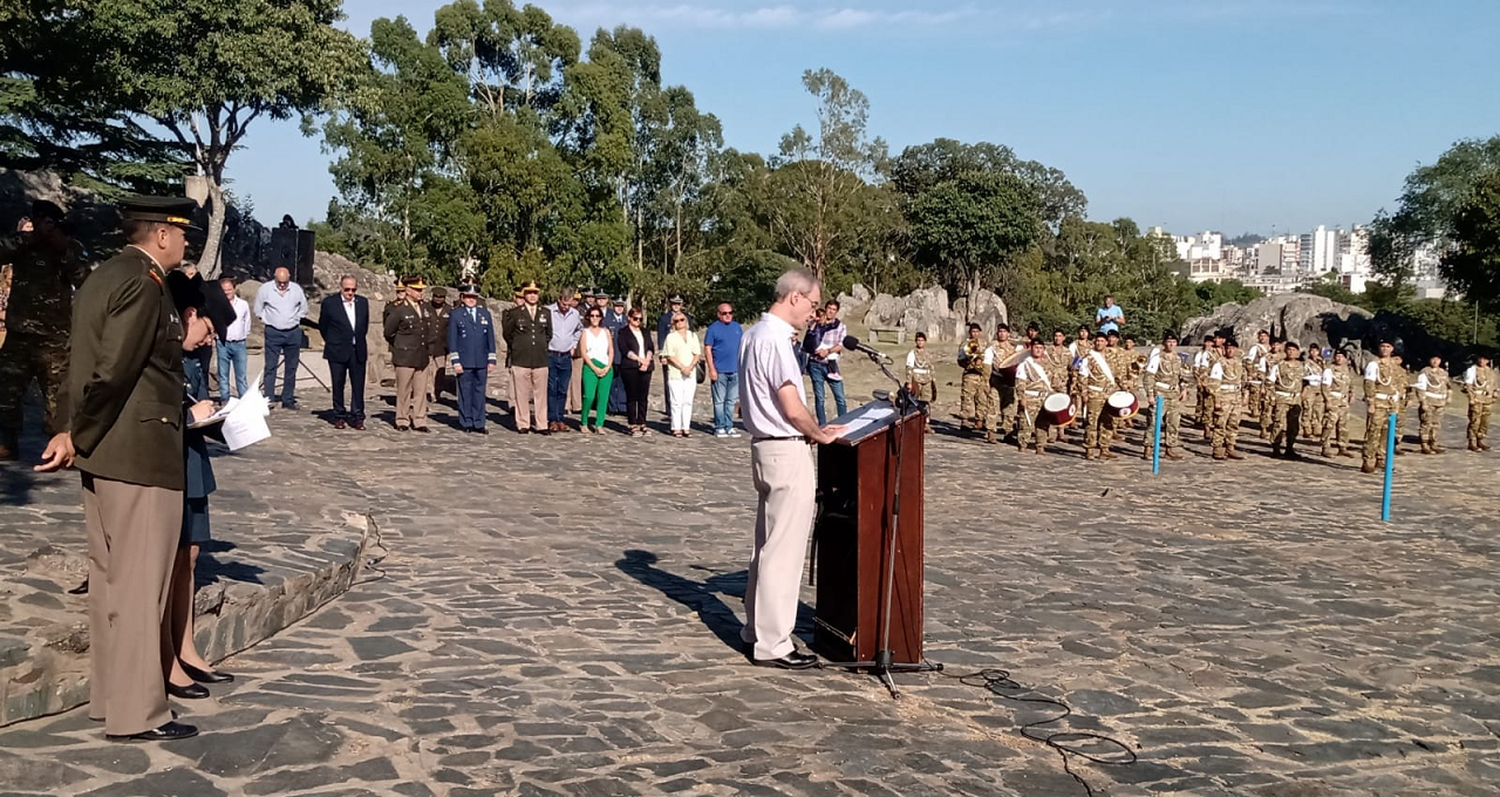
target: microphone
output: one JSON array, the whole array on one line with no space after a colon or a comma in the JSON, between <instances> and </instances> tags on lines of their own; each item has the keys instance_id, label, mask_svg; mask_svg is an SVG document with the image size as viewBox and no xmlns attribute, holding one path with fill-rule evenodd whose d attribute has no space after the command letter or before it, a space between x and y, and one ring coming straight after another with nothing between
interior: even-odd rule
<instances>
[{"instance_id":1,"label":"microphone","mask_svg":"<svg viewBox=\"0 0 1500 797\"><path fill-rule=\"evenodd\" d=\"M846 336L842 342L843 348L847 350L863 352L873 358L877 358L889 361L889 358L884 353L877 350L864 343L854 336Z\"/></svg>"}]
</instances>

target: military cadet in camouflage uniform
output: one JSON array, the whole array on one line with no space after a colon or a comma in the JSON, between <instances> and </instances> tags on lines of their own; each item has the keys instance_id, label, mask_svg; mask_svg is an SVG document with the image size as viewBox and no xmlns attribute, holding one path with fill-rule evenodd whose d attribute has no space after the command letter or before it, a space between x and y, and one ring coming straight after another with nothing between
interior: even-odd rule
<instances>
[{"instance_id":1,"label":"military cadet in camouflage uniform","mask_svg":"<svg viewBox=\"0 0 1500 797\"><path fill-rule=\"evenodd\" d=\"M1391 359L1396 365L1397 408L1396 413L1396 439L1395 454L1402 455L1409 453L1402 447L1404 435L1403 431L1404 425L1403 420L1410 404L1413 377L1404 364L1403 356L1394 353Z\"/></svg>"},{"instance_id":2,"label":"military cadet in camouflage uniform","mask_svg":"<svg viewBox=\"0 0 1500 797\"><path fill-rule=\"evenodd\" d=\"M1032 341L1030 347L1030 357L1017 366L1017 397L1019 420L1017 435L1018 450L1023 454L1034 439L1035 451L1039 455L1044 453L1048 430L1039 427L1039 414L1047 396L1054 392L1052 377L1048 367L1047 345L1039 338Z\"/></svg>"},{"instance_id":3,"label":"military cadet in camouflage uniform","mask_svg":"<svg viewBox=\"0 0 1500 797\"><path fill-rule=\"evenodd\" d=\"M1308 439L1321 440L1324 411L1324 404L1321 386L1322 375L1327 365L1317 344L1309 344L1306 352L1304 382L1301 392L1302 396L1302 435Z\"/></svg>"},{"instance_id":4,"label":"military cadet in camouflage uniform","mask_svg":"<svg viewBox=\"0 0 1500 797\"><path fill-rule=\"evenodd\" d=\"M963 370L960 392L960 430L968 430L971 426L976 430L983 429L987 422L987 389L991 352L981 339L981 326L976 323L969 323L968 338L961 346L957 355L958 364Z\"/></svg>"},{"instance_id":5,"label":"military cadet in camouflage uniform","mask_svg":"<svg viewBox=\"0 0 1500 797\"><path fill-rule=\"evenodd\" d=\"M1150 355L1142 377L1147 410L1154 414L1158 396L1162 402L1161 432L1164 455L1171 460L1181 460L1185 458L1181 452L1179 437L1182 405L1187 399L1189 387L1188 372L1175 349L1179 338L1172 331L1163 335L1163 347ZM1146 439L1142 458L1150 461L1156 442L1156 420L1152 416L1146 424Z\"/></svg>"},{"instance_id":6,"label":"military cadet in camouflage uniform","mask_svg":"<svg viewBox=\"0 0 1500 797\"><path fill-rule=\"evenodd\" d=\"M1267 387L1263 392L1257 419L1260 430L1260 437L1264 440L1269 440L1271 436L1272 415L1274 410L1274 403ZM1274 341L1270 344L1268 353L1261 359L1261 371L1268 380L1271 368L1285 358L1284 345L1283 341Z\"/></svg>"},{"instance_id":7,"label":"military cadet in camouflage uniform","mask_svg":"<svg viewBox=\"0 0 1500 797\"><path fill-rule=\"evenodd\" d=\"M1214 395L1209 386L1209 375L1217 359L1215 335L1205 335L1201 349L1192 360L1192 371L1197 387L1197 398L1196 411L1198 422L1203 427L1203 440L1211 440L1214 421Z\"/></svg>"},{"instance_id":8,"label":"military cadet in camouflage uniform","mask_svg":"<svg viewBox=\"0 0 1500 797\"><path fill-rule=\"evenodd\" d=\"M1053 343L1046 348L1048 376L1054 393L1064 393L1076 398L1075 388L1072 383L1073 367L1073 354L1066 340L1066 334L1060 328L1053 331ZM1063 426L1048 425L1048 442L1060 442L1063 435Z\"/></svg>"},{"instance_id":9,"label":"military cadet in camouflage uniform","mask_svg":"<svg viewBox=\"0 0 1500 797\"><path fill-rule=\"evenodd\" d=\"M1285 359L1271 367L1267 384L1270 393L1269 398L1274 404L1271 432L1272 441L1272 456L1296 459L1295 446L1302 420L1304 380L1307 368L1300 356L1300 349L1296 343L1288 341L1285 345Z\"/></svg>"},{"instance_id":10,"label":"military cadet in camouflage uniform","mask_svg":"<svg viewBox=\"0 0 1500 797\"><path fill-rule=\"evenodd\" d=\"M1247 416L1258 421L1262 405L1265 399L1265 383L1269 370L1265 360L1270 351L1270 338L1268 330L1260 330L1257 334L1257 341L1243 354L1247 367L1247 380L1245 394L1245 411ZM1262 439L1266 436L1266 430L1262 427L1261 432Z\"/></svg>"},{"instance_id":11,"label":"military cadet in camouflage uniform","mask_svg":"<svg viewBox=\"0 0 1500 797\"><path fill-rule=\"evenodd\" d=\"M1110 449L1114 436L1115 418L1104 411L1108 396L1119 388L1116 374L1105 352L1106 339L1102 336L1094 336L1094 348L1082 359L1079 368L1079 376L1085 392L1086 433L1084 442L1086 459L1117 459Z\"/></svg>"},{"instance_id":12,"label":"military cadet in camouflage uniform","mask_svg":"<svg viewBox=\"0 0 1500 797\"><path fill-rule=\"evenodd\" d=\"M990 345L986 358L991 364L987 397L988 408L996 418L990 426L987 435L987 442L995 443L997 434L1009 439L1017 435L1017 388L1016 365L1005 365L1022 350L1020 344L1010 338L1010 330L1007 324L1002 323L997 326L996 336Z\"/></svg>"},{"instance_id":13,"label":"military cadet in camouflage uniform","mask_svg":"<svg viewBox=\"0 0 1500 797\"><path fill-rule=\"evenodd\" d=\"M1429 359L1429 365L1418 374L1414 388L1415 396L1418 402L1420 451L1424 454L1439 454L1445 451L1438 443L1443 412L1449 400L1450 388L1450 375L1442 366L1441 357L1434 356Z\"/></svg>"},{"instance_id":14,"label":"military cadet in camouflage uniform","mask_svg":"<svg viewBox=\"0 0 1500 797\"><path fill-rule=\"evenodd\" d=\"M1209 388L1213 393L1214 420L1212 432L1213 458L1217 460L1231 459L1238 460L1245 458L1236 449L1242 410L1242 402L1246 368L1243 358L1239 356L1239 346L1234 340L1225 340L1225 355L1217 360L1211 369L1208 378Z\"/></svg>"},{"instance_id":15,"label":"military cadet in camouflage uniform","mask_svg":"<svg viewBox=\"0 0 1500 797\"><path fill-rule=\"evenodd\" d=\"M926 347L927 337L925 333L918 331L915 336L915 347L908 355L906 361L908 387L916 401L931 402L936 399L935 376L935 369L930 350Z\"/></svg>"},{"instance_id":16,"label":"military cadet in camouflage uniform","mask_svg":"<svg viewBox=\"0 0 1500 797\"><path fill-rule=\"evenodd\" d=\"M1350 403L1353 395L1354 373L1348 364L1346 352L1339 351L1334 354L1333 363L1325 368L1320 385L1324 395L1325 415L1322 437L1322 448L1321 455L1325 458L1331 458L1335 443L1342 457L1353 458L1354 454L1349 450L1348 431L1348 419Z\"/></svg>"},{"instance_id":17,"label":"military cadet in camouflage uniform","mask_svg":"<svg viewBox=\"0 0 1500 797\"><path fill-rule=\"evenodd\" d=\"M1485 441L1492 407L1500 393L1500 376L1492 366L1490 355L1481 354L1476 357L1476 364L1467 369L1464 379L1464 389L1469 401L1467 434L1468 438L1468 450L1473 451L1487 451L1491 449Z\"/></svg>"},{"instance_id":18,"label":"military cadet in camouflage uniform","mask_svg":"<svg viewBox=\"0 0 1500 797\"><path fill-rule=\"evenodd\" d=\"M64 231L64 211L54 203L38 199L32 206L33 231L24 238L12 241L0 251L0 261L12 264L12 279L6 314L7 335L4 348L0 348L0 459L13 459L16 455L22 421L22 400L33 379L37 380L45 405L44 421L47 436L57 433L58 394L66 375L73 294L88 274L81 249Z\"/></svg>"},{"instance_id":19,"label":"military cadet in camouflage uniform","mask_svg":"<svg viewBox=\"0 0 1500 797\"><path fill-rule=\"evenodd\" d=\"M1388 431L1389 415L1399 410L1401 379L1399 375L1400 367L1392 358L1393 346L1389 341L1381 341L1378 348L1379 358L1368 363L1364 375L1364 387L1367 409L1362 471L1366 473L1374 473L1379 465L1383 462Z\"/></svg>"}]
</instances>

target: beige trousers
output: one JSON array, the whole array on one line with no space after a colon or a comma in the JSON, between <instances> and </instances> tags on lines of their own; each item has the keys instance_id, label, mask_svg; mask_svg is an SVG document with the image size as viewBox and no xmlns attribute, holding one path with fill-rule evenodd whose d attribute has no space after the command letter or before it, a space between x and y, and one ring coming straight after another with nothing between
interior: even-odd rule
<instances>
[{"instance_id":1,"label":"beige trousers","mask_svg":"<svg viewBox=\"0 0 1500 797\"><path fill-rule=\"evenodd\" d=\"M81 478L90 563L89 606L91 675L90 718L104 718L107 735L131 735L156 728L172 720L166 697L160 631L167 604L172 565L181 533L183 491L137 485L85 475Z\"/></svg>"},{"instance_id":2,"label":"beige trousers","mask_svg":"<svg viewBox=\"0 0 1500 797\"><path fill-rule=\"evenodd\" d=\"M511 372L515 393L513 399L516 427L518 431L525 430L534 406L535 420L532 429L538 431L546 430L549 422L547 400L548 367L532 368L512 367Z\"/></svg>"},{"instance_id":3,"label":"beige trousers","mask_svg":"<svg viewBox=\"0 0 1500 797\"><path fill-rule=\"evenodd\" d=\"M417 427L427 427L427 409L428 411L426 388L428 383L427 370L408 367L395 367L396 391L395 424L398 428Z\"/></svg>"},{"instance_id":4,"label":"beige trousers","mask_svg":"<svg viewBox=\"0 0 1500 797\"><path fill-rule=\"evenodd\" d=\"M759 660L779 659L795 650L791 637L797 617L802 576L815 514L816 471L811 446L799 440L760 440L752 443L752 477L759 495L754 550L749 566L745 596L746 624L741 633L742 640L753 647L753 658Z\"/></svg>"}]
</instances>

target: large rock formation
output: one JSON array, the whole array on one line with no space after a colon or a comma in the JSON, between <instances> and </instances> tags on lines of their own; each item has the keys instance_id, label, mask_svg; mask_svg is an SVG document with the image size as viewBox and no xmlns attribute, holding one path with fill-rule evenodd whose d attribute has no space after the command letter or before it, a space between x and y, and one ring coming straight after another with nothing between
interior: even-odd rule
<instances>
[{"instance_id":1,"label":"large rock formation","mask_svg":"<svg viewBox=\"0 0 1500 797\"><path fill-rule=\"evenodd\" d=\"M997 325L1008 320L1008 313L1004 301L990 291L981 289L973 299L961 298L950 307L946 290L940 287L917 289L903 298L881 293L870 301L868 309L863 313L863 323L868 327L903 327L909 336L921 331L932 341L957 341L965 337L967 324L971 321L981 324L987 335L992 334ZM846 294L851 300L858 296L862 286L856 286L854 294Z\"/></svg>"},{"instance_id":2,"label":"large rock formation","mask_svg":"<svg viewBox=\"0 0 1500 797\"><path fill-rule=\"evenodd\" d=\"M954 303L947 339L954 340L961 340L967 336L966 328L969 322L979 323L986 337L993 336L999 324L1008 322L1008 309L1002 298L987 289L980 289L974 297L962 297Z\"/></svg>"},{"instance_id":3,"label":"large rock formation","mask_svg":"<svg viewBox=\"0 0 1500 797\"><path fill-rule=\"evenodd\" d=\"M1298 293L1290 293L1259 298L1245 305L1234 303L1225 304L1208 316L1189 319L1182 327L1184 344L1198 343L1204 335L1221 331L1234 336L1244 347L1253 343L1259 330L1265 329L1275 338L1295 341L1304 346L1315 345L1321 348L1346 349L1354 363L1362 366L1380 338L1391 333L1373 314L1361 308L1336 302L1320 296Z\"/></svg>"}]
</instances>

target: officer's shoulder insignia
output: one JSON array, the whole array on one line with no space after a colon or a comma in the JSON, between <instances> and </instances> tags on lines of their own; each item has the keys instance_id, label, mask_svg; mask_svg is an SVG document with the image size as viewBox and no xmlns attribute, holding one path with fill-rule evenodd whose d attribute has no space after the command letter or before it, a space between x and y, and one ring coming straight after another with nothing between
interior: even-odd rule
<instances>
[{"instance_id":1,"label":"officer's shoulder insignia","mask_svg":"<svg viewBox=\"0 0 1500 797\"><path fill-rule=\"evenodd\" d=\"M161 288L164 284L163 279L154 268L152 269L148 269L147 276L155 282Z\"/></svg>"}]
</instances>

